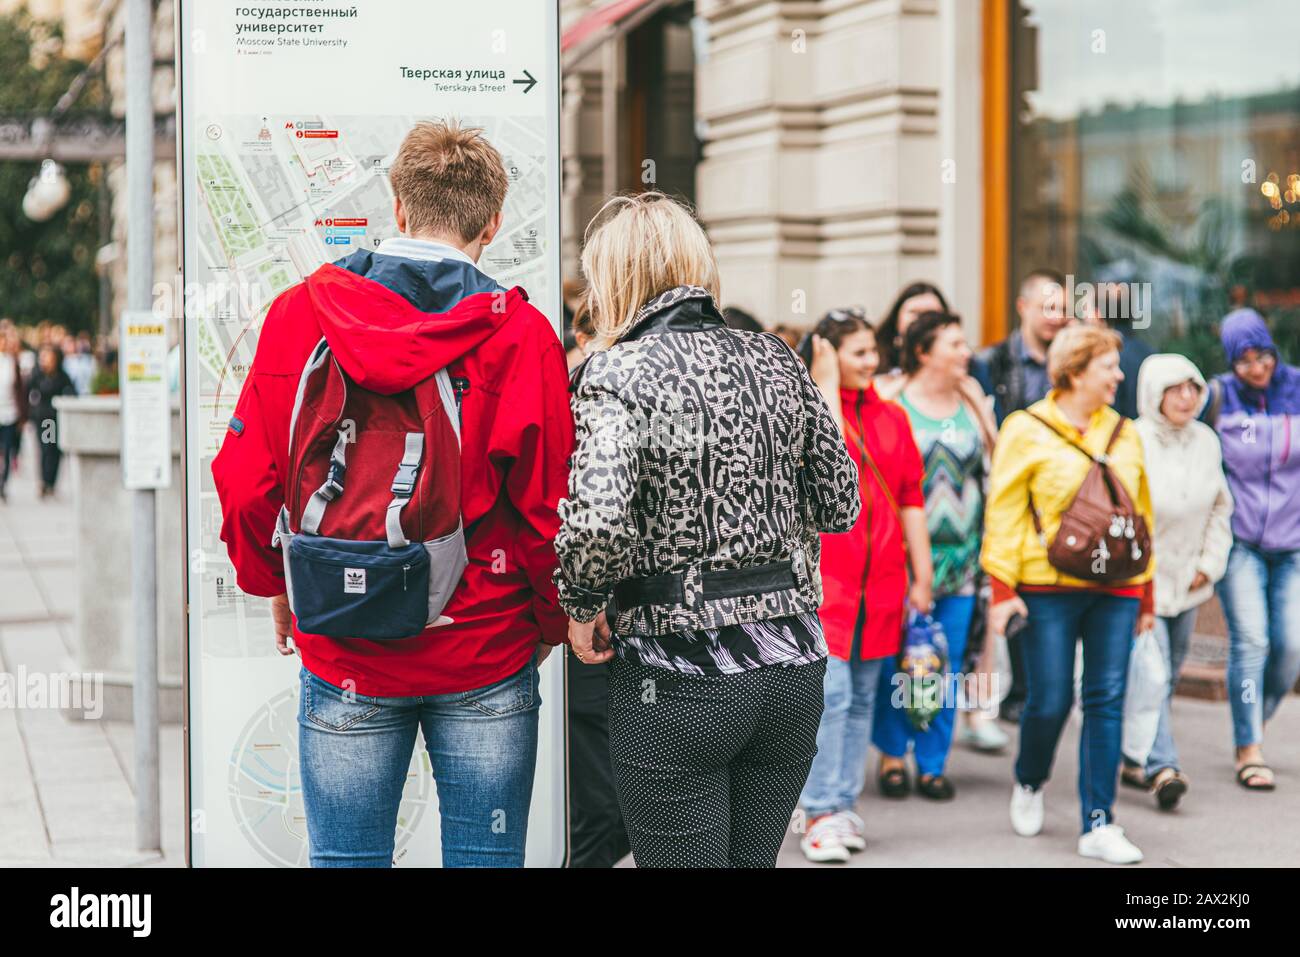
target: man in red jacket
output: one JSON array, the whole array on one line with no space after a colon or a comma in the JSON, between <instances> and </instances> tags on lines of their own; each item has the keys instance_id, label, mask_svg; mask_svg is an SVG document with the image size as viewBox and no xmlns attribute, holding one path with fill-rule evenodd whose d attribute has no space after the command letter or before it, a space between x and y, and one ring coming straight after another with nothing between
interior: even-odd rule
<instances>
[{"instance_id":1,"label":"man in red jacket","mask_svg":"<svg viewBox=\"0 0 1300 957\"><path fill-rule=\"evenodd\" d=\"M508 182L499 152L476 130L443 123L420 123L405 138L390 172L399 237L321 268L272 303L261 330L257 353L212 472L223 510L223 533L242 591L271 599L280 654L302 656L299 754L312 866L390 866L399 806L418 728L422 728L438 789L445 866L522 866L537 744L538 666L552 647L565 641L567 625L552 583L558 500L565 494L573 439L564 351L550 324L518 288L506 292L475 265L500 228ZM461 506L469 565L443 614L454 622L398 641L342 640L300 632L289 613L281 554L271 543L287 475L290 420L301 370L322 335L348 378L369 391L396 395L445 366L454 385L462 421Z\"/></svg>"}]
</instances>

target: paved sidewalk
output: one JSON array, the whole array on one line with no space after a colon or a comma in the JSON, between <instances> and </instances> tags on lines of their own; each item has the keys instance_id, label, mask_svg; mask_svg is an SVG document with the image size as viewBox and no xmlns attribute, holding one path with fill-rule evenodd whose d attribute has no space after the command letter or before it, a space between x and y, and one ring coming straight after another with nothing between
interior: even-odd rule
<instances>
[{"instance_id":1,"label":"paved sidewalk","mask_svg":"<svg viewBox=\"0 0 1300 957\"><path fill-rule=\"evenodd\" d=\"M160 740L161 754L163 855L141 852L135 848L135 801L133 783L133 725L103 720L70 720L54 709L0 707L0 866L184 866L183 752L180 725L163 725ZM65 466L56 500L41 501L36 493L36 451L29 432L18 474L10 477L8 504L0 504L0 672L15 676L77 672L74 623L76 543L73 530L71 477Z\"/></svg>"},{"instance_id":2,"label":"paved sidewalk","mask_svg":"<svg viewBox=\"0 0 1300 957\"><path fill-rule=\"evenodd\" d=\"M1271 793L1248 792L1234 782L1228 703L1176 697L1173 706L1174 736L1190 789L1177 812L1160 813L1149 795L1120 785L1115 819L1145 854L1144 867L1271 867L1300 865L1300 696L1291 695L1268 728L1265 752L1276 773L1277 790ZM850 867L968 866L973 867L1112 867L1077 855L1075 845L1081 826L1077 785L1079 725L1076 711L1063 730L1051 778L1045 788L1046 822L1042 834L1029 840L1012 832L1008 812L1015 752L1015 728L1000 724L1011 732L1013 742L1002 755L979 754L957 745L950 760L949 775L959 793L951 803L936 803L914 795L902 800L885 799L875 788L877 752L871 751L867 788L856 808L867 824L868 850L853 856ZM806 867L845 866L808 864L799 849L797 836L789 835L782 849L778 866Z\"/></svg>"}]
</instances>

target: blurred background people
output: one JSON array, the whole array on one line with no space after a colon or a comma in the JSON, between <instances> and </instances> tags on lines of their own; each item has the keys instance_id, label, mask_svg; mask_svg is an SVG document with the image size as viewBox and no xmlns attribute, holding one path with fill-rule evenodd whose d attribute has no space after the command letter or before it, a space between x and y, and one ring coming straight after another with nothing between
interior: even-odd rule
<instances>
[{"instance_id":1,"label":"blurred background people","mask_svg":"<svg viewBox=\"0 0 1300 957\"><path fill-rule=\"evenodd\" d=\"M570 817L570 847L569 866L573 868L604 868L613 866L631 851L619 806L613 766L610 755L607 710L609 679L609 663L585 664L570 650L566 650ZM568 350L569 370L576 375L596 334L586 301L579 303L571 320L572 348Z\"/></svg>"},{"instance_id":2,"label":"blurred background people","mask_svg":"<svg viewBox=\"0 0 1300 957\"><path fill-rule=\"evenodd\" d=\"M84 395L89 393L95 365L89 337L83 334L82 337L65 336L61 344L63 368L75 388L78 395Z\"/></svg>"},{"instance_id":3,"label":"blurred background people","mask_svg":"<svg viewBox=\"0 0 1300 957\"><path fill-rule=\"evenodd\" d=\"M904 770L909 745L915 755L917 793L935 800L952 799L956 790L944 772L952 739L956 704L956 674L961 668L975 608L983 514L983 484L986 449L992 448L992 436L985 434L979 411L964 401L961 385L966 378L972 353L957 316L938 311L924 313L908 325L900 361L906 382L898 401L907 414L924 466L922 485L933 570L933 614L942 627L947 641L949 662L939 711L925 731L917 731L893 695L895 669L883 668L878 696L873 741L882 754L881 777Z\"/></svg>"},{"instance_id":4,"label":"blurred background people","mask_svg":"<svg viewBox=\"0 0 1300 957\"><path fill-rule=\"evenodd\" d=\"M1015 304L1019 325L1005 340L980 352L972 365L972 373L993 400L996 420L999 427L1012 412L1025 409L1047 396L1050 386L1047 365L1048 349L1060 331L1072 321L1065 300L1065 277L1055 269L1039 268L1027 274L1020 284Z\"/></svg>"},{"instance_id":5,"label":"blurred background people","mask_svg":"<svg viewBox=\"0 0 1300 957\"><path fill-rule=\"evenodd\" d=\"M28 396L20 361L21 344L16 330L10 326L0 331L0 502L7 501L7 485L21 441L22 429L28 415Z\"/></svg>"},{"instance_id":6,"label":"blurred background people","mask_svg":"<svg viewBox=\"0 0 1300 957\"><path fill-rule=\"evenodd\" d=\"M1232 542L1230 521L1234 503L1223 473L1220 441L1212 428L1195 420L1207 400L1206 380L1192 362L1178 354L1159 354L1150 356L1140 367L1137 392L1141 416L1135 423L1141 436L1155 517L1153 547L1156 558L1155 589L1155 634L1169 671L1169 688L1160 712L1154 743L1143 766L1126 757L1121 781L1150 791L1161 810L1173 810L1187 791L1190 783L1181 769L1172 731L1170 708L1180 671L1187 655L1200 606L1213 595L1213 587L1224 575Z\"/></svg>"},{"instance_id":7,"label":"blurred background people","mask_svg":"<svg viewBox=\"0 0 1300 957\"><path fill-rule=\"evenodd\" d=\"M77 395L77 389L63 367L63 357L60 349L48 343L39 350L37 366L30 380L28 391L31 420L40 452L40 498L53 496L57 482L62 454L58 440L57 417L53 401L56 397Z\"/></svg>"},{"instance_id":8,"label":"blurred background people","mask_svg":"<svg viewBox=\"0 0 1300 957\"><path fill-rule=\"evenodd\" d=\"M620 804L637 866L773 867L814 756L822 704L827 647L816 612L821 596L816 567L816 531L847 532L861 511L856 474L830 410L797 357L774 337L730 331L717 307L718 271L712 248L692 214L660 193L612 199L594 219L582 257L599 350L582 366L572 386L576 439L567 498L559 503L561 526L555 540L560 603L571 616L570 646L585 664L611 660L608 705L610 747Z\"/></svg>"},{"instance_id":9,"label":"blurred background people","mask_svg":"<svg viewBox=\"0 0 1300 957\"><path fill-rule=\"evenodd\" d=\"M793 350L797 349L803 337L803 333L786 324L778 323L772 327L771 331L785 342Z\"/></svg>"},{"instance_id":10,"label":"blurred background people","mask_svg":"<svg viewBox=\"0 0 1300 957\"><path fill-rule=\"evenodd\" d=\"M722 310L725 322L728 328L739 331L756 332L761 332L765 331L761 323L750 313L738 307L727 307Z\"/></svg>"},{"instance_id":11,"label":"blurred background people","mask_svg":"<svg viewBox=\"0 0 1300 957\"><path fill-rule=\"evenodd\" d=\"M1119 362L1120 339L1115 333L1078 324L1056 334L1047 358L1052 391L1047 398L1007 418L994 455L981 560L994 585L989 637L1004 633L1014 615L1028 619L1023 642L1028 695L1023 712L1010 813L1014 831L1026 837L1040 833L1044 820L1043 787L1049 776L1058 741L1074 701L1074 665L1079 639L1083 642L1082 710L1079 763L1080 828L1079 854L1117 864L1139 862L1143 855L1114 820L1113 808L1120 758L1124 698L1130 651L1135 633L1154 624L1152 566L1130 581L1097 584L1060 573L1048 558L1048 546L1098 455L1108 455L1110 473L1124 486L1138 514L1152 527L1151 499L1140 436L1134 426L1110 408L1123 375ZM1030 511L1036 508L1043 532L1040 538Z\"/></svg>"},{"instance_id":12,"label":"blurred background people","mask_svg":"<svg viewBox=\"0 0 1300 957\"><path fill-rule=\"evenodd\" d=\"M900 651L905 602L925 612L931 609L932 570L922 491L923 467L906 413L897 404L881 401L872 383L879 364L876 338L861 309L835 310L823 318L802 348L815 382L832 404L850 456L858 463L857 478L862 509L851 532L821 536L821 572L824 599L819 612L829 648L821 723L817 733L817 753L801 797L807 828L800 845L808 861L841 862L865 846L865 824L853 809L864 785L876 695L882 672ZM907 789L906 769L896 768L889 775L890 787ZM913 581L909 587L909 556Z\"/></svg>"},{"instance_id":13,"label":"blurred background people","mask_svg":"<svg viewBox=\"0 0 1300 957\"><path fill-rule=\"evenodd\" d=\"M902 367L902 357L904 353L904 337L910 324L926 312L948 312L948 302L936 285L927 281L917 281L905 286L898 294L876 332L880 355L880 371L875 382L877 393L886 400L894 400L903 387L907 377Z\"/></svg>"},{"instance_id":14,"label":"blurred background people","mask_svg":"<svg viewBox=\"0 0 1300 957\"><path fill-rule=\"evenodd\" d=\"M1111 329L1121 336L1121 368L1125 376L1118 389L1114 408L1125 417L1135 419L1139 416L1139 372L1146 359L1153 354L1153 349L1134 334L1132 309L1128 287L1121 283L1102 283L1085 298L1086 313L1077 317L1098 328ZM1149 310L1150 302L1144 308Z\"/></svg>"},{"instance_id":15,"label":"blurred background people","mask_svg":"<svg viewBox=\"0 0 1300 957\"><path fill-rule=\"evenodd\" d=\"M1240 309L1224 317L1220 337L1232 370L1216 378L1216 428L1221 441L1224 466L1235 507L1231 522L1234 539L1225 575L1217 589L1230 632L1227 683L1232 719L1238 783L1251 790L1273 790L1275 777L1262 752L1265 725L1300 676L1300 369L1281 361L1265 320L1254 310Z\"/></svg>"}]
</instances>

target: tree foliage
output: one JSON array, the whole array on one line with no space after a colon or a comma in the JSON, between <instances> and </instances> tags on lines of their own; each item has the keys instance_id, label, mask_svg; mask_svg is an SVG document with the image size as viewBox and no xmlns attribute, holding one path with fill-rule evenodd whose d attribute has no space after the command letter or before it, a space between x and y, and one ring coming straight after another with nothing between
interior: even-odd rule
<instances>
[{"instance_id":1,"label":"tree foliage","mask_svg":"<svg viewBox=\"0 0 1300 957\"><path fill-rule=\"evenodd\" d=\"M40 162L0 162L0 314L26 326L46 320L77 330L94 330L97 324L98 281L93 260L100 241L99 189L105 188L103 164L65 166L72 192L68 204L46 223L34 223L22 212L22 202L29 183L39 170ZM87 64L64 56L60 26L36 20L21 10L0 16L0 115L28 118L50 114L60 98ZM84 88L73 113L97 112L104 99L102 81L97 78Z\"/></svg>"}]
</instances>

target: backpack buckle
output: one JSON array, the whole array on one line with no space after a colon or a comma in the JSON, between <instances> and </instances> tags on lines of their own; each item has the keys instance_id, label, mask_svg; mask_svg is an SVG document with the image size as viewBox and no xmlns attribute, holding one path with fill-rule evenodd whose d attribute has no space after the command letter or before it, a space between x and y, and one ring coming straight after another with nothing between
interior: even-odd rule
<instances>
[{"instance_id":1,"label":"backpack buckle","mask_svg":"<svg viewBox=\"0 0 1300 957\"><path fill-rule=\"evenodd\" d=\"M404 496L408 497L413 493L419 466L414 464L401 463L398 468L390 490L396 496Z\"/></svg>"},{"instance_id":2,"label":"backpack buckle","mask_svg":"<svg viewBox=\"0 0 1300 957\"><path fill-rule=\"evenodd\" d=\"M329 502L339 497L344 491L344 484L346 472L346 465L332 459L326 480L320 490Z\"/></svg>"}]
</instances>

